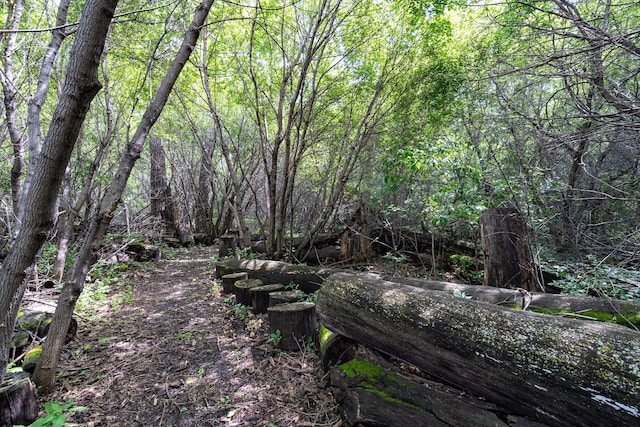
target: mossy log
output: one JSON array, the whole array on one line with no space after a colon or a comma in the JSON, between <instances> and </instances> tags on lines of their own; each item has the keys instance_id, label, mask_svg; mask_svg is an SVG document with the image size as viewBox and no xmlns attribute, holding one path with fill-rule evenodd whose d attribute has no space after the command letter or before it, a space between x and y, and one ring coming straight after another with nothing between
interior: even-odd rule
<instances>
[{"instance_id":1,"label":"mossy log","mask_svg":"<svg viewBox=\"0 0 640 427\"><path fill-rule=\"evenodd\" d=\"M239 272L237 273L232 273L226 274L221 277L222 285L222 293L226 294L233 293L235 288L234 285L237 281L242 280L246 280L248 277L247 273Z\"/></svg>"},{"instance_id":2,"label":"mossy log","mask_svg":"<svg viewBox=\"0 0 640 427\"><path fill-rule=\"evenodd\" d=\"M278 347L285 350L296 350L304 346L308 341L315 342L317 331L317 324L315 310L315 304L311 302L296 302L290 303L280 304L267 308L270 328L272 334L279 329L281 337Z\"/></svg>"},{"instance_id":3,"label":"mossy log","mask_svg":"<svg viewBox=\"0 0 640 427\"><path fill-rule=\"evenodd\" d=\"M614 324L565 318L515 310L432 291L353 274L339 273L327 279L318 295L317 312L321 323L332 331L411 363L441 381L479 396L505 408L511 413L556 426L585 426L602 425L635 426L640 422L640 367L636 361L640 350L640 333Z\"/></svg>"},{"instance_id":4,"label":"mossy log","mask_svg":"<svg viewBox=\"0 0 640 427\"><path fill-rule=\"evenodd\" d=\"M364 425L374 427L395 427L418 426L441 427L506 427L514 423L508 424L491 411L499 412L496 407L470 395L461 395L458 391L444 385L421 379L420 383L409 375L401 373L388 364L383 365L369 360L356 358L348 362L332 367L330 373L330 379L336 398L349 425Z\"/></svg>"},{"instance_id":5,"label":"mossy log","mask_svg":"<svg viewBox=\"0 0 640 427\"><path fill-rule=\"evenodd\" d=\"M267 313L267 309L269 306L269 293L283 290L284 286L281 284L272 284L268 285L264 285L256 287L250 288L252 311L254 314L258 314Z\"/></svg>"},{"instance_id":6,"label":"mossy log","mask_svg":"<svg viewBox=\"0 0 640 427\"><path fill-rule=\"evenodd\" d=\"M23 372L18 373L7 374L4 380L0 386L0 427L10 427L14 425L27 425L32 423L37 418L38 412L37 398L34 384L31 382L28 374Z\"/></svg>"},{"instance_id":7,"label":"mossy log","mask_svg":"<svg viewBox=\"0 0 640 427\"><path fill-rule=\"evenodd\" d=\"M258 260L250 260L246 261L234 260L221 260L216 265L216 278L219 278L226 274L240 272L246 272L251 279L260 279L266 284L274 284L281 283L286 285L291 283L295 283L299 289L306 293L312 293L319 289L323 281L332 274L343 270L303 266L290 264L276 261Z\"/></svg>"},{"instance_id":8,"label":"mossy log","mask_svg":"<svg viewBox=\"0 0 640 427\"><path fill-rule=\"evenodd\" d=\"M531 311L547 314L555 314L561 316L612 322L627 326L640 328L640 306L638 302L588 296L572 296L533 292L525 292L515 289L498 288L486 286L469 285L394 276L379 276L384 280L395 282L420 288L446 292L452 294L456 291L463 292L475 300L482 301L519 309L526 308Z\"/></svg>"},{"instance_id":9,"label":"mossy log","mask_svg":"<svg viewBox=\"0 0 640 427\"><path fill-rule=\"evenodd\" d=\"M256 287L263 285L262 281L258 279L245 279L243 280L239 280L234 283L234 288L235 292L236 302L237 303L247 306L251 306L251 298L250 289Z\"/></svg>"},{"instance_id":10,"label":"mossy log","mask_svg":"<svg viewBox=\"0 0 640 427\"><path fill-rule=\"evenodd\" d=\"M324 370L327 371L332 367L336 365L348 362L355 358L357 351L357 343L354 341L341 335L334 333L322 325L320 325L318 333L321 362Z\"/></svg>"}]
</instances>

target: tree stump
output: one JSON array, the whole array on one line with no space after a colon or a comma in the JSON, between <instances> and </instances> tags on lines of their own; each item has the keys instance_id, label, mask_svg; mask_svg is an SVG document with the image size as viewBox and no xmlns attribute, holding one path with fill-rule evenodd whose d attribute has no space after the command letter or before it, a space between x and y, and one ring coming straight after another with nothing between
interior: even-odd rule
<instances>
[{"instance_id":1,"label":"tree stump","mask_svg":"<svg viewBox=\"0 0 640 427\"><path fill-rule=\"evenodd\" d=\"M265 285L252 288L249 291L251 295L252 307L252 312L255 314L267 313L267 309L269 305L269 293L271 292L280 291L285 287L281 284L273 284L269 285Z\"/></svg>"},{"instance_id":2,"label":"tree stump","mask_svg":"<svg viewBox=\"0 0 640 427\"><path fill-rule=\"evenodd\" d=\"M483 284L486 285L507 288L521 288L531 291L542 291L535 270L535 266L529 244L526 226L518 210L514 208L497 208L486 211L479 219L482 247L484 254L484 275Z\"/></svg>"},{"instance_id":3,"label":"tree stump","mask_svg":"<svg viewBox=\"0 0 640 427\"><path fill-rule=\"evenodd\" d=\"M226 234L221 236L220 235L220 240L219 257L222 258L228 257L234 255L235 252L238 246L238 237L233 234Z\"/></svg>"},{"instance_id":4,"label":"tree stump","mask_svg":"<svg viewBox=\"0 0 640 427\"><path fill-rule=\"evenodd\" d=\"M269 307L271 307L279 304L297 302L298 300L298 295L293 291L278 291L274 292L269 292Z\"/></svg>"},{"instance_id":5,"label":"tree stump","mask_svg":"<svg viewBox=\"0 0 640 427\"><path fill-rule=\"evenodd\" d=\"M271 332L280 331L281 337L278 347L285 350L294 350L298 349L302 346L310 339L315 343L317 320L316 322L315 304L311 302L296 302L276 305L268 308L268 314Z\"/></svg>"},{"instance_id":6,"label":"tree stump","mask_svg":"<svg viewBox=\"0 0 640 427\"><path fill-rule=\"evenodd\" d=\"M21 372L20 373L8 374L0 386L0 426L27 425L32 423L37 418L38 412L37 398L34 384L31 381L27 373Z\"/></svg>"},{"instance_id":7,"label":"tree stump","mask_svg":"<svg viewBox=\"0 0 640 427\"><path fill-rule=\"evenodd\" d=\"M241 280L245 280L249 277L247 273L233 273L222 276L222 292L225 294L234 293L234 286L237 281Z\"/></svg>"},{"instance_id":8,"label":"tree stump","mask_svg":"<svg viewBox=\"0 0 640 427\"><path fill-rule=\"evenodd\" d=\"M242 280L235 281L234 287L236 302L237 303L247 306L251 305L251 298L250 289L255 287L262 286L263 282L259 279L246 279Z\"/></svg>"}]
</instances>

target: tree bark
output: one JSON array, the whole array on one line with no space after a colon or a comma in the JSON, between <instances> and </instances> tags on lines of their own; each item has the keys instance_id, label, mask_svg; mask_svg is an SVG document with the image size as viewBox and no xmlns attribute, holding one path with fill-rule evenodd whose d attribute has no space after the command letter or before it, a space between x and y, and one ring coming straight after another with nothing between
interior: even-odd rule
<instances>
[{"instance_id":1,"label":"tree bark","mask_svg":"<svg viewBox=\"0 0 640 427\"><path fill-rule=\"evenodd\" d=\"M48 338L43 347L42 354L33 377L34 382L46 393L54 389L55 373L64 342L64 336L79 296L83 289L86 276L113 217L134 165L139 158L147 136L160 115L175 83L195 46L214 0L203 0L196 8L194 18L186 32L182 43L167 73L158 88L156 94L145 111L136 131L126 147L125 153L121 156L117 172L99 207L97 214L93 218L73 267L70 279L64 283L55 312Z\"/></svg>"},{"instance_id":2,"label":"tree bark","mask_svg":"<svg viewBox=\"0 0 640 427\"><path fill-rule=\"evenodd\" d=\"M9 345L18 310L26 287L25 272L34 262L37 254L54 224L56 215L55 209L57 196L64 173L91 102L101 88L97 71L107 32L118 0L95 0L87 2L77 32L60 98L53 116L43 149L41 159L34 167L32 184L23 204L25 208L19 233L6 258L0 271L0 348L0 378L3 378L8 361ZM63 341L69 322L66 322L61 332Z\"/></svg>"},{"instance_id":3,"label":"tree bark","mask_svg":"<svg viewBox=\"0 0 640 427\"><path fill-rule=\"evenodd\" d=\"M640 371L636 368L640 345L640 334L617 325L562 318L513 310L444 294L351 274L339 273L326 280L318 295L317 312L321 323L335 332L413 364L439 380L506 408L513 413L558 426L580 426L603 425L636 426L640 417Z\"/></svg>"},{"instance_id":4,"label":"tree bark","mask_svg":"<svg viewBox=\"0 0 640 427\"><path fill-rule=\"evenodd\" d=\"M489 210L483 214L479 218L485 269L483 283L484 285L508 288L522 288L529 291L541 291L535 272L535 264L530 250L526 226L517 210L512 208L497 208Z\"/></svg>"}]
</instances>

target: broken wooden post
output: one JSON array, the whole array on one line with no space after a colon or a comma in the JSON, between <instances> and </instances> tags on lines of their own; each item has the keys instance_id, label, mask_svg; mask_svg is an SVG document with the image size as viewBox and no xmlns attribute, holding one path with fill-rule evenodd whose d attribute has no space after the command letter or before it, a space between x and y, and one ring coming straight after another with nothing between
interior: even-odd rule
<instances>
[{"instance_id":1,"label":"broken wooden post","mask_svg":"<svg viewBox=\"0 0 640 427\"><path fill-rule=\"evenodd\" d=\"M225 274L222 278L222 293L227 294L234 292L234 285L236 281L248 279L247 273L231 273L229 274Z\"/></svg>"},{"instance_id":2,"label":"broken wooden post","mask_svg":"<svg viewBox=\"0 0 640 427\"><path fill-rule=\"evenodd\" d=\"M269 293L282 290L285 287L281 284L272 284L270 285L265 285L252 288L249 291L251 295L252 307L252 312L255 314L267 313L267 309L269 305Z\"/></svg>"},{"instance_id":3,"label":"broken wooden post","mask_svg":"<svg viewBox=\"0 0 640 427\"><path fill-rule=\"evenodd\" d=\"M279 329L281 337L278 347L285 350L294 350L303 348L308 341L315 342L317 321L316 323L315 304L311 302L296 302L280 304L267 308L271 333L275 333Z\"/></svg>"},{"instance_id":4,"label":"broken wooden post","mask_svg":"<svg viewBox=\"0 0 640 427\"><path fill-rule=\"evenodd\" d=\"M251 305L251 298L250 289L264 284L260 279L242 279L244 280L239 280L234 283L234 287L236 302L237 303L247 306Z\"/></svg>"},{"instance_id":5,"label":"broken wooden post","mask_svg":"<svg viewBox=\"0 0 640 427\"><path fill-rule=\"evenodd\" d=\"M600 425L637 426L640 419L640 371L636 358L640 351L640 332L614 324L565 318L509 309L438 292L402 285L360 275L340 273L327 278L319 293L316 305L320 322L332 331L411 363L435 377L464 391L481 396L513 413L556 426L577 426Z\"/></svg>"}]
</instances>

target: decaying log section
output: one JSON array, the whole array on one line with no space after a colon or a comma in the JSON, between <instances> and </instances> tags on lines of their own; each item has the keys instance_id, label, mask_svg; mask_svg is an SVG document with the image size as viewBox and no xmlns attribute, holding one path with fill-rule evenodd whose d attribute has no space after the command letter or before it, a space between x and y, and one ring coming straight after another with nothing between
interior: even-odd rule
<instances>
[{"instance_id":1,"label":"decaying log section","mask_svg":"<svg viewBox=\"0 0 640 427\"><path fill-rule=\"evenodd\" d=\"M564 318L515 310L432 291L353 274L339 273L327 278L318 295L317 312L321 323L332 331L411 363L441 381L478 396L482 396L512 413L557 426L587 426L600 425L637 426L640 421L640 370L637 359L640 349L640 333L614 324Z\"/></svg>"},{"instance_id":2,"label":"decaying log section","mask_svg":"<svg viewBox=\"0 0 640 427\"><path fill-rule=\"evenodd\" d=\"M236 303L241 304L246 306L250 306L252 302L251 299L250 289L256 287L263 285L262 281L258 279L246 279L240 280L234 283L234 291L236 299Z\"/></svg>"},{"instance_id":3,"label":"decaying log section","mask_svg":"<svg viewBox=\"0 0 640 427\"><path fill-rule=\"evenodd\" d=\"M234 286L236 282L242 280L246 280L248 277L247 273L240 272L236 273L232 273L226 274L221 277L222 281L222 292L226 294L233 293L235 292L235 286Z\"/></svg>"},{"instance_id":4,"label":"decaying log section","mask_svg":"<svg viewBox=\"0 0 640 427\"><path fill-rule=\"evenodd\" d=\"M267 308L269 307L270 295L268 295L272 292L282 291L285 287L281 284L272 284L268 285L262 285L248 289L251 296L252 312L255 314L267 313Z\"/></svg>"},{"instance_id":5,"label":"decaying log section","mask_svg":"<svg viewBox=\"0 0 640 427\"><path fill-rule=\"evenodd\" d=\"M581 297L533 292L525 292L515 289L498 288L486 286L468 285L394 276L379 276L384 280L420 288L446 292L451 294L457 290L466 294L475 300L498 304L514 308L526 308L533 311L544 312L569 317L611 321L628 326L640 327L640 303L632 301L587 296Z\"/></svg>"},{"instance_id":6,"label":"decaying log section","mask_svg":"<svg viewBox=\"0 0 640 427\"><path fill-rule=\"evenodd\" d=\"M324 279L332 274L343 270L311 267L294 265L282 262L261 260L250 260L246 261L234 260L221 260L216 265L216 278L220 278L228 273L243 272L248 273L248 277L252 279L260 279L266 284L282 284L287 285L293 282L298 285L299 289L307 293L312 293L319 289Z\"/></svg>"},{"instance_id":7,"label":"decaying log section","mask_svg":"<svg viewBox=\"0 0 640 427\"><path fill-rule=\"evenodd\" d=\"M4 380L0 385L0 426L27 425L33 422L37 418L38 412L38 407L35 386L30 380L28 374L24 373L17 373L13 374L8 374Z\"/></svg>"},{"instance_id":8,"label":"decaying log section","mask_svg":"<svg viewBox=\"0 0 640 427\"><path fill-rule=\"evenodd\" d=\"M372 427L398 427L417 426L440 427L512 427L522 425L512 418L508 424L495 414L500 412L496 407L476 397L462 395L459 391L438 383L422 379L418 379L406 373L402 373L388 363L357 358L343 364L331 368L330 379L336 398L349 425L364 425Z\"/></svg>"}]
</instances>

